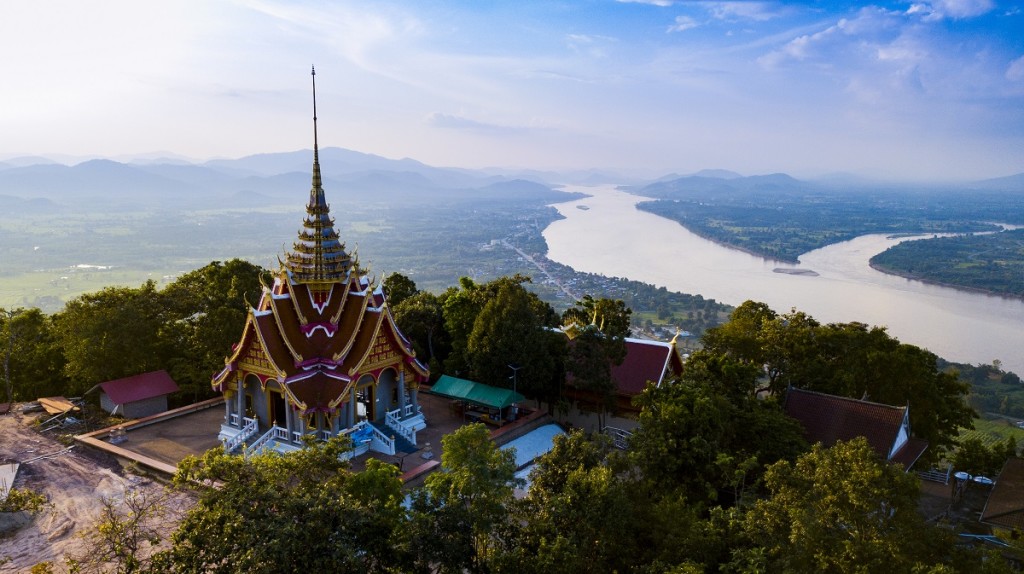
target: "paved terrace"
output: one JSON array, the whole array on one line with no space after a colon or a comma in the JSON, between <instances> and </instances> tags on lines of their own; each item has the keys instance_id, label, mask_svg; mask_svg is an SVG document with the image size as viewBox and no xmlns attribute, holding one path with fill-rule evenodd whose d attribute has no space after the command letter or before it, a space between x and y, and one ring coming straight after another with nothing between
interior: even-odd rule
<instances>
[{"instance_id":1,"label":"paved terrace","mask_svg":"<svg viewBox=\"0 0 1024 574\"><path fill-rule=\"evenodd\" d=\"M224 418L223 398L216 398L149 417L132 421L74 437L79 442L110 453L125 461L130 461L163 474L172 475L178 463L189 455L199 455L212 448L220 446L217 436ZM352 468L357 471L364 469L367 459L376 458L397 465L403 473L403 480L412 485L422 482L423 477L438 466L442 452L441 438L469 422L453 407L450 399L421 392L418 397L428 426L417 434L417 450L392 456L371 452L352 460ZM520 408L522 416L519 420L498 428L492 427L492 437L498 444L502 444L536 427L539 422L547 419L543 412L528 413ZM113 432L124 429L126 440L116 445L108 442Z\"/></svg>"}]
</instances>

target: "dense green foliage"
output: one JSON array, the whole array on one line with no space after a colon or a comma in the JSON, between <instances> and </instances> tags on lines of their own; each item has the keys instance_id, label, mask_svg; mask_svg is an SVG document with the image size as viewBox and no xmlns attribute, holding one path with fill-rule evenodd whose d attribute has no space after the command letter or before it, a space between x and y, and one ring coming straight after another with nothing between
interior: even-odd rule
<instances>
[{"instance_id":1,"label":"dense green foliage","mask_svg":"<svg viewBox=\"0 0 1024 574\"><path fill-rule=\"evenodd\" d=\"M991 293L1024 297L1024 228L991 234L963 235L902 242L871 258L871 265L880 270L906 277L941 284L980 290Z\"/></svg>"},{"instance_id":2,"label":"dense green foliage","mask_svg":"<svg viewBox=\"0 0 1024 574\"><path fill-rule=\"evenodd\" d=\"M62 393L64 381L60 374L63 364L63 355L54 340L51 319L38 309L26 309L22 308L7 310L0 308L0 357L4 387L4 399L8 402L38 396L58 395Z\"/></svg>"},{"instance_id":3,"label":"dense green foliage","mask_svg":"<svg viewBox=\"0 0 1024 574\"><path fill-rule=\"evenodd\" d=\"M1017 373L1002 371L1000 361L995 361L991 364L972 365L951 363L939 360L940 369L955 374L970 385L970 403L978 412L997 417L1009 417L1024 421L1024 385Z\"/></svg>"},{"instance_id":4,"label":"dense green foliage","mask_svg":"<svg viewBox=\"0 0 1024 574\"><path fill-rule=\"evenodd\" d=\"M557 398L561 387L565 346L564 336L551 330L560 322L552 307L526 288L531 279L524 276L503 277L487 283L479 283L463 277L458 288L453 287L438 295L420 291L410 279L396 274L390 277L408 295L393 307L396 323L413 345L418 355L427 358L435 377L446 373L500 387L517 389L541 400L551 401ZM520 366L515 371L510 365ZM389 300L391 296L385 284Z\"/></svg>"},{"instance_id":5,"label":"dense green foliage","mask_svg":"<svg viewBox=\"0 0 1024 574\"><path fill-rule=\"evenodd\" d=\"M964 567L969 571L980 566L960 556L946 531L927 524L917 510L918 482L899 466L880 463L865 439L859 438L847 443L839 443L828 449L815 445L812 451L792 463L781 461L768 467L765 477L766 497L756 502L743 519L744 533L753 544L753 549L743 549L749 560L772 572L834 572L839 573L924 571L940 564L954 572Z\"/></svg>"},{"instance_id":6,"label":"dense green foliage","mask_svg":"<svg viewBox=\"0 0 1024 574\"><path fill-rule=\"evenodd\" d=\"M919 411L918 425L935 433L933 440L942 445L947 417L967 413L961 385L949 385L930 355L861 325L821 325L799 312L779 316L762 304L749 302L737 308L731 321L707 334L705 350L692 354L679 378L648 389L637 399L640 423L625 452L612 447L609 438L573 432L555 439L553 450L537 459L527 496L517 500L514 455L496 447L484 425L468 425L443 438L442 469L428 476L423 486L404 493L395 467L372 460L356 475L337 457L345 450L338 441L310 442L304 450L283 455L229 456L219 449L181 463L175 483L201 491L199 503L179 525L169 549L156 555L146 569L164 572L305 571L556 573L625 572L876 572L1004 572L1004 562L956 545L948 529L925 522L917 511L918 479L879 458L864 440L808 448L798 424L784 414L771 390L806 379L827 389L891 396ZM466 281L440 305L449 337L495 337L492 331L474 334L484 310L496 300L520 319L532 321L524 309L545 309L523 291L520 279L480 285ZM569 316L595 317L594 309L606 310L608 337L627 323L628 311L619 301L584 299ZM996 458L1013 453L963 443L955 455L965 467L990 468ZM471 366L476 359L467 340L464 357ZM420 294L413 291L398 308L414 303Z\"/></svg>"},{"instance_id":7,"label":"dense green foliage","mask_svg":"<svg viewBox=\"0 0 1024 574\"><path fill-rule=\"evenodd\" d=\"M884 190L843 191L799 182L785 176L778 175L738 180L714 180L696 177L656 183L638 190L638 194L658 199L639 204L638 208L677 221L700 236L772 259L795 262L801 254L826 245L871 233L929 233L982 231L996 228L988 222L1024 223L1024 212L1019 201L1006 193L951 190Z\"/></svg>"},{"instance_id":8,"label":"dense green foliage","mask_svg":"<svg viewBox=\"0 0 1024 574\"><path fill-rule=\"evenodd\" d=\"M237 259L223 263L214 262L182 276L161 290L151 280L138 287L110 287L72 299L61 312L46 317L37 309L4 311L0 316L0 358L3 362L5 388L16 401L54 395L80 396L98 383L154 370L167 369L184 392L174 400L189 402L212 396L209 377L223 367L223 359L240 335L246 319L247 302L256 302L261 291L259 267Z\"/></svg>"},{"instance_id":9,"label":"dense green foliage","mask_svg":"<svg viewBox=\"0 0 1024 574\"><path fill-rule=\"evenodd\" d=\"M595 299L588 295L563 313L562 321L572 334L565 363L565 370L574 388L591 393L597 405L598 425L603 428L606 411L612 406L615 383L612 377L612 369L622 363L627 353L625 338L629 336L631 310L621 300Z\"/></svg>"},{"instance_id":10,"label":"dense green foliage","mask_svg":"<svg viewBox=\"0 0 1024 574\"><path fill-rule=\"evenodd\" d=\"M199 458L191 457L181 463L174 483L191 486L204 483L197 505L189 512L174 535L172 548L153 559L153 571L192 573L229 572L261 573L330 571L389 572L405 570L410 563L408 530L397 467L370 460L363 472L353 474L339 458L346 448L340 438L324 443L310 443L305 449L283 456L273 452L245 457L228 455L218 448Z\"/></svg>"},{"instance_id":11,"label":"dense green foliage","mask_svg":"<svg viewBox=\"0 0 1024 574\"><path fill-rule=\"evenodd\" d=\"M747 301L735 310L730 321L720 327L709 330L704 339L706 352L727 355L745 364L765 369L767 391L778 395L790 386L854 398L865 398L888 405L909 405L911 428L916 435L928 441L931 446L925 456L933 459L953 445L961 427L970 427L975 413L965 401L970 387L959 380L956 374L939 370L937 357L924 349L900 342L886 333L884 328L855 323L821 325L811 317L798 311L779 315L762 303Z\"/></svg>"}]
</instances>

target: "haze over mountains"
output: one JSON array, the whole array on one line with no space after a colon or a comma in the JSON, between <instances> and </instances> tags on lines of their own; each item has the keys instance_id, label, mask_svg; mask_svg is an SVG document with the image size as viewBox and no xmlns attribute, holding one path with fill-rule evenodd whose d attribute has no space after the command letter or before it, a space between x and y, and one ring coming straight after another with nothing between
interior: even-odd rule
<instances>
[{"instance_id":1,"label":"haze over mountains","mask_svg":"<svg viewBox=\"0 0 1024 574\"><path fill-rule=\"evenodd\" d=\"M0 162L0 208L13 212L65 207L128 210L142 208L193 209L295 204L297 191L309 188L312 150L259 154L235 159L220 159L194 164L179 157L136 158L128 163L96 158L69 166L41 156L18 157ZM549 187L565 183L590 184L614 182L632 185L641 192L659 196L677 189L713 192L743 191L788 192L826 187L874 187L881 184L843 175L814 182L798 180L786 174L745 176L728 170L703 170L692 175L669 174L650 182L613 172L598 170L563 172L494 169L478 170L434 167L412 159L396 160L340 148L325 148L320 151L325 187L334 201L400 201L408 203L514 195L520 197L550 194ZM1013 176L945 187L949 188L1018 191L1024 189L1024 173Z\"/></svg>"}]
</instances>

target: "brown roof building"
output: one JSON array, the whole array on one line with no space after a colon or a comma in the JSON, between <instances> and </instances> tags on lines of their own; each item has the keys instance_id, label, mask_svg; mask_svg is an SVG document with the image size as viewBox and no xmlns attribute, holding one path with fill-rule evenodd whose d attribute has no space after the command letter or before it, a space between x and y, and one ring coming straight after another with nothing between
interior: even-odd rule
<instances>
[{"instance_id":1,"label":"brown roof building","mask_svg":"<svg viewBox=\"0 0 1024 574\"><path fill-rule=\"evenodd\" d=\"M981 521L991 525L1003 528L1017 530L1024 530L1024 459L1014 457L1007 460L997 478L981 516Z\"/></svg>"},{"instance_id":2,"label":"brown roof building","mask_svg":"<svg viewBox=\"0 0 1024 574\"><path fill-rule=\"evenodd\" d=\"M908 407L898 407L794 388L790 388L785 398L784 409L788 415L798 420L804 428L805 436L810 443L820 442L827 447L839 441L846 441L863 436L882 459L901 464L908 470L927 448L928 442L911 437Z\"/></svg>"}]
</instances>

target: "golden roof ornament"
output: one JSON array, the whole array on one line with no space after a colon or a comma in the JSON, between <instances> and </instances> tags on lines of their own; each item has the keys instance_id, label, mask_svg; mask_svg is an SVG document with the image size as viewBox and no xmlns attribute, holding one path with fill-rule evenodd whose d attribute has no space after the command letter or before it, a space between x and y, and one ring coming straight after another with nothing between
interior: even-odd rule
<instances>
[{"instance_id":1,"label":"golden roof ornament","mask_svg":"<svg viewBox=\"0 0 1024 574\"><path fill-rule=\"evenodd\" d=\"M298 238L293 244L293 250L286 255L282 265L289 273L293 282L312 285L316 291L325 291L330 289L330 285L346 279L352 267L352 261L334 228L334 222L324 193L318 154L317 118L315 90L315 67L312 71L314 142L314 149L311 190L302 229L298 233Z\"/></svg>"}]
</instances>

